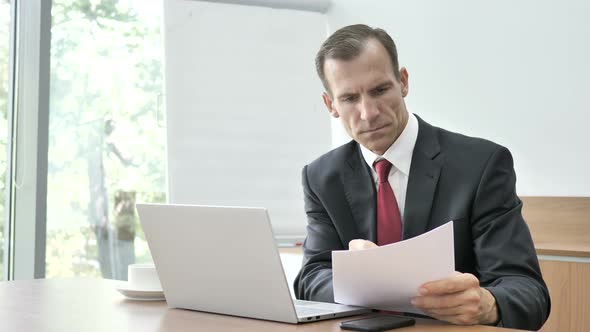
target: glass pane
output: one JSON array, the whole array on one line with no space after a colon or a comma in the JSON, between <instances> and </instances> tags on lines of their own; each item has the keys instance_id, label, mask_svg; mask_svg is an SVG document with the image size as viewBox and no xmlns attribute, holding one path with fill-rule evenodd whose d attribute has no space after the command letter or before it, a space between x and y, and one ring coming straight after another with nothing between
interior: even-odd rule
<instances>
[{"instance_id":1,"label":"glass pane","mask_svg":"<svg viewBox=\"0 0 590 332\"><path fill-rule=\"evenodd\" d=\"M161 60L162 48L160 28L162 1L130 0L53 0L52 15L50 119L49 127L46 277L93 276L123 280L127 280L127 265L136 262L150 262L151 257L134 208L135 202L162 202L166 201L165 186L165 131L161 99L163 78Z\"/></svg>"},{"instance_id":2,"label":"glass pane","mask_svg":"<svg viewBox=\"0 0 590 332\"><path fill-rule=\"evenodd\" d=\"M7 118L8 104L9 70L10 29L11 13L11 5L9 0L1 0L0 3L0 280L4 280L4 263L5 247L7 244L4 231L6 222L6 185L7 155L8 125Z\"/></svg>"}]
</instances>

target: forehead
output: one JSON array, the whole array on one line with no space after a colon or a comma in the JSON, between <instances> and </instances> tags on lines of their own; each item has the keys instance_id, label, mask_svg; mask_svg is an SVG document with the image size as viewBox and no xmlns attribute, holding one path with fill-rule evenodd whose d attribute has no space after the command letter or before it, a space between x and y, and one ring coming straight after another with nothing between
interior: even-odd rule
<instances>
[{"instance_id":1,"label":"forehead","mask_svg":"<svg viewBox=\"0 0 590 332\"><path fill-rule=\"evenodd\" d=\"M383 46L377 40L369 40L366 45L365 49L356 57L349 60L333 59L326 59L324 66L324 73L330 87L334 95L372 88L376 84L395 79L391 62L389 55Z\"/></svg>"}]
</instances>

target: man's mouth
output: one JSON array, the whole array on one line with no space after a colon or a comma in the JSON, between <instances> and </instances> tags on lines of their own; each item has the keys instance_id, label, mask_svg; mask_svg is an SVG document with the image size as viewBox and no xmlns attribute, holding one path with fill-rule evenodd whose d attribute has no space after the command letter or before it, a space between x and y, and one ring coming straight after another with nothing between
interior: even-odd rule
<instances>
[{"instance_id":1,"label":"man's mouth","mask_svg":"<svg viewBox=\"0 0 590 332\"><path fill-rule=\"evenodd\" d=\"M376 132L387 127L387 125L381 125L371 129L364 130L360 133L365 134L375 132Z\"/></svg>"}]
</instances>

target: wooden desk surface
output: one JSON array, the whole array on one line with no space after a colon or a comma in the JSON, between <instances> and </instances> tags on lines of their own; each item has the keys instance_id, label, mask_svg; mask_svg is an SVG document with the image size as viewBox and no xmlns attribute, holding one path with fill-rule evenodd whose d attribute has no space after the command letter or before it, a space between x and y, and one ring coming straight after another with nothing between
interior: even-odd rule
<instances>
[{"instance_id":1,"label":"wooden desk surface","mask_svg":"<svg viewBox=\"0 0 590 332\"><path fill-rule=\"evenodd\" d=\"M107 331L111 332L126 331L190 332L201 331L274 331L340 331L339 321L351 319L351 317L298 325L295 325L176 309L169 309L164 301L152 302L140 302L127 300L114 289L114 282L110 280L81 279L47 279L0 282L0 324L2 331L45 331L49 332L80 331ZM483 326L454 326L427 319L418 319L416 326L400 329L395 331L427 331L446 332L455 331L472 332L519 331Z\"/></svg>"}]
</instances>

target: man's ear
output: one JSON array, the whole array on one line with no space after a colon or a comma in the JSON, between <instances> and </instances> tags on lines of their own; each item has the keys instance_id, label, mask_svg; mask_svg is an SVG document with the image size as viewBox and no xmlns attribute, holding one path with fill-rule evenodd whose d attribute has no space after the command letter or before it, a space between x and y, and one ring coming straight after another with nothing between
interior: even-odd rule
<instances>
[{"instance_id":1,"label":"man's ear","mask_svg":"<svg viewBox=\"0 0 590 332\"><path fill-rule=\"evenodd\" d=\"M322 98L325 105L327 109L330 113L332 117L337 118L339 117L339 115L337 111L334 107L333 102L333 100L326 91L322 94Z\"/></svg>"},{"instance_id":2,"label":"man's ear","mask_svg":"<svg viewBox=\"0 0 590 332\"><path fill-rule=\"evenodd\" d=\"M403 68L400 68L400 80L402 96L405 97L408 95L409 89L409 75L407 70L405 67L401 67Z\"/></svg>"}]
</instances>

